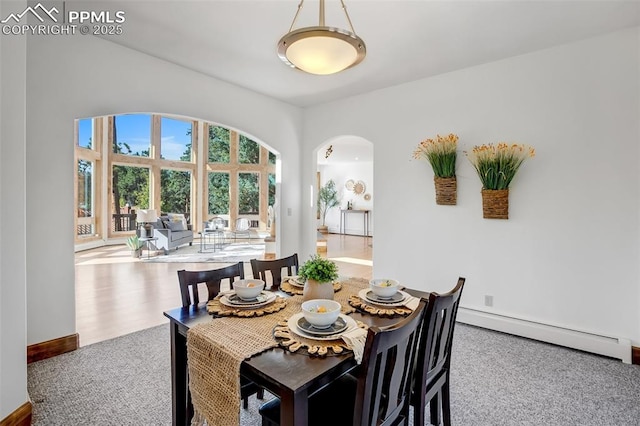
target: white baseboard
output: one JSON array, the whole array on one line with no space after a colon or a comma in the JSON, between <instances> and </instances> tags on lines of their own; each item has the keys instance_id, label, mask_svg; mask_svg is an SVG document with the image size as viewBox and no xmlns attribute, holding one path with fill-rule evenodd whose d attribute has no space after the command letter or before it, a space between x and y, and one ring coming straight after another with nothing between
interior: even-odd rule
<instances>
[{"instance_id":1,"label":"white baseboard","mask_svg":"<svg viewBox=\"0 0 640 426\"><path fill-rule=\"evenodd\" d=\"M464 323L532 339L619 359L630 365L632 352L630 340L619 338L599 335L540 323L477 310L460 306L458 312L457 321Z\"/></svg>"}]
</instances>

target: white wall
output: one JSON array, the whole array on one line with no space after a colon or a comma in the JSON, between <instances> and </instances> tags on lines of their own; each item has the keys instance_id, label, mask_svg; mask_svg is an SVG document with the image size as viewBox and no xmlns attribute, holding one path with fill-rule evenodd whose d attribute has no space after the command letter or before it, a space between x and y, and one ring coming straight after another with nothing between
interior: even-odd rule
<instances>
[{"instance_id":1,"label":"white wall","mask_svg":"<svg viewBox=\"0 0 640 426\"><path fill-rule=\"evenodd\" d=\"M410 83L305 110L303 159L311 165L315 160L313 149L332 137L345 134L361 136L374 144L376 243L374 249L374 275L398 277L405 285L426 290L444 291L453 287L459 274L468 278L461 305L471 308L602 335L629 339L640 346L639 235L639 68L638 27L627 30ZM505 140L527 143L537 148L537 157L525 164L511 185L510 220L483 220L479 180L462 152L474 145ZM432 172L427 163L411 160L411 153L421 139L451 132L459 134L458 185L458 205L454 207L435 205ZM314 219L304 224L305 249L312 250ZM484 295L494 296L494 308L484 306ZM304 185L313 182L314 176L304 173Z\"/></svg>"},{"instance_id":2,"label":"white wall","mask_svg":"<svg viewBox=\"0 0 640 426\"><path fill-rule=\"evenodd\" d=\"M26 280L25 225L25 130L26 38L17 36L0 36L0 195L0 277L0 421L6 417L27 401L26 345ZM0 2L0 16L5 16L11 11L24 9L26 2L13 2L10 8Z\"/></svg>"},{"instance_id":3,"label":"white wall","mask_svg":"<svg viewBox=\"0 0 640 426\"><path fill-rule=\"evenodd\" d=\"M73 119L129 112L173 113L210 121L244 132L282 154L282 183L277 189L281 195L278 233L279 252L288 255L299 248L300 213L299 148L301 113L297 108L142 54L98 38L75 37L33 37L28 40L27 73L27 235L28 298L28 344L35 343L75 333L73 218L69 211L73 202Z\"/></svg>"},{"instance_id":4,"label":"white wall","mask_svg":"<svg viewBox=\"0 0 640 426\"><path fill-rule=\"evenodd\" d=\"M373 166L373 162L353 162L351 163L345 163L318 165L318 170L321 174L321 185L324 185L328 180L333 179L336 185L340 202L339 207L332 208L327 213L325 224L329 227L329 232L336 233L340 232L340 209L347 209L347 201L352 201L354 209L371 210L369 214L369 235L373 235L374 212L373 209L374 201ZM364 235L364 221L363 214L359 213L347 213L345 216L345 233L356 235ZM372 195L371 200L365 200L363 195L357 195L352 191L347 190L345 187L347 180L361 181L365 183L366 188L366 192ZM323 224L320 218L318 225Z\"/></svg>"}]
</instances>

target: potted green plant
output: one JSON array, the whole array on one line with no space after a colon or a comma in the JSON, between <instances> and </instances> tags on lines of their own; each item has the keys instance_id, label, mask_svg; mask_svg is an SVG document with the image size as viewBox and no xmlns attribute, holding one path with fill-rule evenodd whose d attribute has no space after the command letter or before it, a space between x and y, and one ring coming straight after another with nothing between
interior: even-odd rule
<instances>
[{"instance_id":1,"label":"potted green plant","mask_svg":"<svg viewBox=\"0 0 640 426\"><path fill-rule=\"evenodd\" d=\"M434 182L436 194L436 203L439 205L457 205L457 187L456 172L457 146L458 136L454 134L450 134L444 137L437 134L436 140L428 139L420 142L413 155L414 159L428 160L434 172Z\"/></svg>"},{"instance_id":2,"label":"potted green plant","mask_svg":"<svg viewBox=\"0 0 640 426\"><path fill-rule=\"evenodd\" d=\"M137 258L141 257L143 243L136 234L132 236L128 237L126 241L127 246L130 248L132 257Z\"/></svg>"},{"instance_id":3,"label":"potted green plant","mask_svg":"<svg viewBox=\"0 0 640 426\"><path fill-rule=\"evenodd\" d=\"M317 205L322 221L322 225L318 228L320 232L324 233L328 233L328 228L325 223L326 219L326 215L329 210L339 204L338 193L335 186L335 182L332 180L328 180L325 184L319 191L318 196Z\"/></svg>"},{"instance_id":4,"label":"potted green plant","mask_svg":"<svg viewBox=\"0 0 640 426\"><path fill-rule=\"evenodd\" d=\"M303 293L303 300L320 299L333 299L334 292L333 285L333 280L338 279L338 269L336 264L331 260L314 255L308 260L298 269L298 274L305 282Z\"/></svg>"},{"instance_id":5,"label":"potted green plant","mask_svg":"<svg viewBox=\"0 0 640 426\"><path fill-rule=\"evenodd\" d=\"M509 186L524 161L535 156L535 150L530 146L523 144L509 144L503 142L496 144L486 144L479 146L474 146L470 153L465 153L475 169L482 183L483 217L489 219L508 219L508 206Z\"/></svg>"}]
</instances>

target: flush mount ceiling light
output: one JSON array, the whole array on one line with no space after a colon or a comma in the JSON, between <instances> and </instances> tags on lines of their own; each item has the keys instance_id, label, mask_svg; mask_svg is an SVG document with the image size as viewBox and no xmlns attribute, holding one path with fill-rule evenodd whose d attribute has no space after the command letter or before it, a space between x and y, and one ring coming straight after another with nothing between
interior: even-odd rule
<instances>
[{"instance_id":1,"label":"flush mount ceiling light","mask_svg":"<svg viewBox=\"0 0 640 426\"><path fill-rule=\"evenodd\" d=\"M364 41L356 35L343 0L340 1L351 31L325 25L325 0L319 0L319 25L292 30L305 1L301 0L288 33L281 38L278 44L278 55L287 65L312 74L322 75L334 74L356 65L362 61L366 54L366 47Z\"/></svg>"}]
</instances>

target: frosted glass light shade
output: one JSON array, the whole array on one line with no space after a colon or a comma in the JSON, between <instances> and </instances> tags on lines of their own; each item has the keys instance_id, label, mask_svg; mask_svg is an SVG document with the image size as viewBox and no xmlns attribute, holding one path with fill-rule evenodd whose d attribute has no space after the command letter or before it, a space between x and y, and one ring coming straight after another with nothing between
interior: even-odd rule
<instances>
[{"instance_id":1,"label":"frosted glass light shade","mask_svg":"<svg viewBox=\"0 0 640 426\"><path fill-rule=\"evenodd\" d=\"M327 75L336 73L351 67L361 62L366 54L366 48L364 42L358 37L347 31L329 27L307 27L289 33L282 37L278 45L278 53L280 58L289 65L309 73L319 75Z\"/></svg>"}]
</instances>

